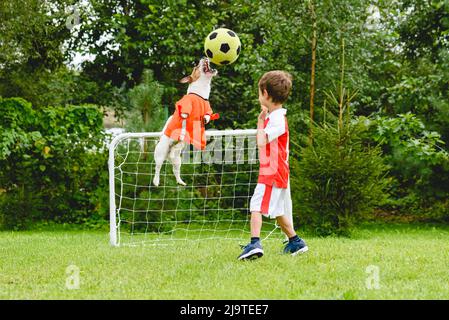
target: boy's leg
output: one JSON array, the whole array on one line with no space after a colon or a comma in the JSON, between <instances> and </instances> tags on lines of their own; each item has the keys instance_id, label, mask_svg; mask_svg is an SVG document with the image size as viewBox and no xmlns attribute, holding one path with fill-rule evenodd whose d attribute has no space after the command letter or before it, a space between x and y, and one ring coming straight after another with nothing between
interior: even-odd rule
<instances>
[{"instance_id":1,"label":"boy's leg","mask_svg":"<svg viewBox=\"0 0 449 320\"><path fill-rule=\"evenodd\" d=\"M296 234L295 229L294 231L293 225L289 217L285 215L280 216L276 217L276 220L281 229L288 238L291 238L295 236Z\"/></svg>"},{"instance_id":2,"label":"boy's leg","mask_svg":"<svg viewBox=\"0 0 449 320\"><path fill-rule=\"evenodd\" d=\"M280 198L283 203L283 205L278 206L284 209L284 214L276 217L277 222L288 239L288 242L284 249L284 253L295 255L299 253L306 252L308 248L305 242L300 238L299 238L294 229L292 215L292 203L291 201L290 186L288 182L288 186L283 193L283 197Z\"/></svg>"},{"instance_id":3,"label":"boy's leg","mask_svg":"<svg viewBox=\"0 0 449 320\"><path fill-rule=\"evenodd\" d=\"M251 237L254 238L260 238L260 233L262 225L262 214L259 212L252 212L251 215L250 227L251 229Z\"/></svg>"},{"instance_id":4,"label":"boy's leg","mask_svg":"<svg viewBox=\"0 0 449 320\"><path fill-rule=\"evenodd\" d=\"M293 228L294 228L293 222L292 211L292 203L290 186L290 182L288 180L287 192L286 190L284 207L285 212L284 216L286 216L290 222Z\"/></svg>"},{"instance_id":5,"label":"boy's leg","mask_svg":"<svg viewBox=\"0 0 449 320\"><path fill-rule=\"evenodd\" d=\"M299 237L296 233L294 229L290 218L287 215L277 216L276 219L278 224L281 228L288 238L288 242L284 249L284 253L294 255L308 251L308 248L304 240Z\"/></svg>"},{"instance_id":6,"label":"boy's leg","mask_svg":"<svg viewBox=\"0 0 449 320\"><path fill-rule=\"evenodd\" d=\"M243 252L239 255L238 260L245 260L258 258L263 256L263 250L260 241L260 233L262 225L262 214L259 212L251 212L251 219L250 223L251 227L251 242L247 245L243 247Z\"/></svg>"},{"instance_id":7,"label":"boy's leg","mask_svg":"<svg viewBox=\"0 0 449 320\"><path fill-rule=\"evenodd\" d=\"M257 184L250 202L250 207L251 217L250 221L251 233L251 242L247 245L243 247L243 251L238 258L240 260L257 258L263 256L263 251L262 246L260 240L260 236L262 225L262 212L267 209L271 195L272 187L262 184Z\"/></svg>"}]
</instances>

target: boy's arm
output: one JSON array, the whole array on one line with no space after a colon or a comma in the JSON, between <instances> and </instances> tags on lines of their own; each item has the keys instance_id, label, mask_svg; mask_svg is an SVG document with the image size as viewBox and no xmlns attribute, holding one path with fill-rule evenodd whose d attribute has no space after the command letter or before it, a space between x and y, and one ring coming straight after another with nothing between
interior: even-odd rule
<instances>
[{"instance_id":1,"label":"boy's arm","mask_svg":"<svg viewBox=\"0 0 449 320\"><path fill-rule=\"evenodd\" d=\"M268 142L268 138L266 132L265 134L264 125L265 119L268 112L268 109L264 106L262 106L262 110L260 114L259 113L257 128L257 143L258 147L264 147Z\"/></svg>"},{"instance_id":2,"label":"boy's arm","mask_svg":"<svg viewBox=\"0 0 449 320\"><path fill-rule=\"evenodd\" d=\"M278 112L272 116L270 114L270 120L267 125L264 129L264 133L266 134L266 138L267 142L265 143L270 143L278 138L283 135L286 131L286 123L285 112L281 113Z\"/></svg>"}]
</instances>

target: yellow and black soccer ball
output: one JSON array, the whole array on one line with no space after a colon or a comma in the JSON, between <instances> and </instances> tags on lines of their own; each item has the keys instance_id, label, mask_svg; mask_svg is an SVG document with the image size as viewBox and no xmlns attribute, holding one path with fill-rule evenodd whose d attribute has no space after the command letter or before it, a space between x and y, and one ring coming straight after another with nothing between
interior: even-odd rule
<instances>
[{"instance_id":1,"label":"yellow and black soccer ball","mask_svg":"<svg viewBox=\"0 0 449 320\"><path fill-rule=\"evenodd\" d=\"M223 28L218 28L210 33L205 39L204 48L204 52L211 62L217 65L227 65L232 63L236 61L239 56L241 49L241 43L239 38L237 34L233 31L229 29Z\"/></svg>"}]
</instances>

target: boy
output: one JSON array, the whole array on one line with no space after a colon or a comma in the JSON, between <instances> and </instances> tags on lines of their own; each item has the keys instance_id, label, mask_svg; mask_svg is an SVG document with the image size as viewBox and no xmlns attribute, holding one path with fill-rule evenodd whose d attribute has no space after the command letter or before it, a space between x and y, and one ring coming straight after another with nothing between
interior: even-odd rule
<instances>
[{"instance_id":1,"label":"boy","mask_svg":"<svg viewBox=\"0 0 449 320\"><path fill-rule=\"evenodd\" d=\"M271 71L264 74L259 81L259 100L262 110L258 118L257 133L257 142L259 149L260 166L258 182L250 202L251 220L251 242L243 248L238 260L254 259L263 256L263 251L260 239L260 233L262 225L262 215L271 218L276 218L277 223L290 240L284 249L284 253L294 255L308 251L306 243L298 237L293 227L291 198L289 184L289 167L288 163L289 141L289 135L286 112L282 105L288 98L292 85L292 79L289 73L282 71Z\"/></svg>"}]
</instances>

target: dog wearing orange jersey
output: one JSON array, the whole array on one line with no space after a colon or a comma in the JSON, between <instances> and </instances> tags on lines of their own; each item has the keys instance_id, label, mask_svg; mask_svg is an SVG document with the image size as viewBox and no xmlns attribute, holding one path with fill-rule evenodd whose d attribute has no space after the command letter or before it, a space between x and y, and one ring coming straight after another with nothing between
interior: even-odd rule
<instances>
[{"instance_id":1,"label":"dog wearing orange jersey","mask_svg":"<svg viewBox=\"0 0 449 320\"><path fill-rule=\"evenodd\" d=\"M205 57L201 59L197 65L193 68L191 75L185 77L180 80L181 83L189 83L187 94L182 97L175 105L175 111L172 116L168 119L163 129L163 133L154 151L155 167L155 175L153 181L154 186L159 186L160 182L160 171L165 160L169 159L173 168L173 173L178 184L186 186L185 182L181 178L181 164L182 166L181 152L187 144L191 144L197 149L204 150L206 145L205 126L212 120L218 119L218 114L214 114L209 103L209 98L211 87L212 78L217 75L217 71L211 68L209 59Z\"/></svg>"}]
</instances>

